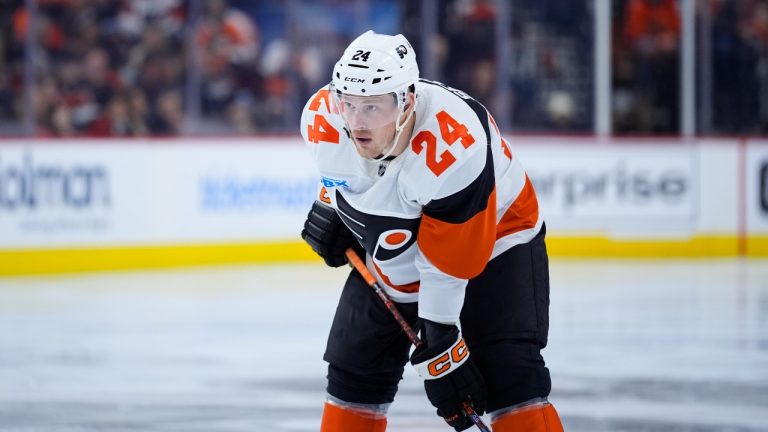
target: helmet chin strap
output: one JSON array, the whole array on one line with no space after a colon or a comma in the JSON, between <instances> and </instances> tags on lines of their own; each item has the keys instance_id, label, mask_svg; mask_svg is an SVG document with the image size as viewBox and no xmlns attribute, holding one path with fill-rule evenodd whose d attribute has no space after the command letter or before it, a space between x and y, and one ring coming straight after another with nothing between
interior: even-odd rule
<instances>
[{"instance_id":1,"label":"helmet chin strap","mask_svg":"<svg viewBox=\"0 0 768 432\"><path fill-rule=\"evenodd\" d=\"M400 125L400 119L403 113L404 112L400 112L396 120L396 132L392 143L386 153L380 156L371 159L378 161L386 159L391 155L397 146L401 134L415 112L417 102L418 98L414 98L413 106L410 112L404 122Z\"/></svg>"}]
</instances>

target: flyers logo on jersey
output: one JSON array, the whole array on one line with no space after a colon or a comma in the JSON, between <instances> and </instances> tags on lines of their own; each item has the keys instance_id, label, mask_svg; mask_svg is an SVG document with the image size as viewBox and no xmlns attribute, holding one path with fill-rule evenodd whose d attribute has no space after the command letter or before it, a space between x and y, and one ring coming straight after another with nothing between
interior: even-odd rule
<instances>
[{"instance_id":1,"label":"flyers logo on jersey","mask_svg":"<svg viewBox=\"0 0 768 432\"><path fill-rule=\"evenodd\" d=\"M387 261L398 256L414 244L418 236L420 218L409 219L392 216L388 216L366 213L356 209L347 201L342 190L338 189L333 196L338 206L339 214L349 228L356 233L366 251L379 262Z\"/></svg>"},{"instance_id":2,"label":"flyers logo on jersey","mask_svg":"<svg viewBox=\"0 0 768 432\"><path fill-rule=\"evenodd\" d=\"M423 379L437 379L461 366L469 358L469 352L464 340L459 333L457 341L447 350L428 360L418 364L414 365L417 372Z\"/></svg>"},{"instance_id":3,"label":"flyers logo on jersey","mask_svg":"<svg viewBox=\"0 0 768 432\"><path fill-rule=\"evenodd\" d=\"M398 249L407 243L412 237L412 232L404 229L395 229L386 231L380 234L378 244L379 246L389 250L394 250Z\"/></svg>"},{"instance_id":4,"label":"flyers logo on jersey","mask_svg":"<svg viewBox=\"0 0 768 432\"><path fill-rule=\"evenodd\" d=\"M399 255L411 246L416 240L413 231L406 228L396 228L384 231L379 234L378 239L376 243L376 247L372 256L380 261L386 261Z\"/></svg>"}]
</instances>

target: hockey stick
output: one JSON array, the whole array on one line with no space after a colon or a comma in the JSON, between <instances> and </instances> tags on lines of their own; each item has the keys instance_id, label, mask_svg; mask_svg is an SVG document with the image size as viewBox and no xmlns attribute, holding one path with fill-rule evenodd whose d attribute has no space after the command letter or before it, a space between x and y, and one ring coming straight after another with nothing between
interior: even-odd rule
<instances>
[{"instance_id":1,"label":"hockey stick","mask_svg":"<svg viewBox=\"0 0 768 432\"><path fill-rule=\"evenodd\" d=\"M360 274L369 286L371 286L406 334L411 343L417 347L421 346L422 342L414 331L397 309L394 303L384 291L371 273L352 248L348 248L345 253L350 263Z\"/></svg>"},{"instance_id":2,"label":"hockey stick","mask_svg":"<svg viewBox=\"0 0 768 432\"><path fill-rule=\"evenodd\" d=\"M384 291L373 275L351 247L344 252L351 266L354 267L367 283L376 293L405 333L412 344L417 348L423 344L418 336L397 309L394 303ZM491 432L491 430L474 410L467 402L463 402L462 404L465 411L475 425L483 432Z\"/></svg>"}]
</instances>

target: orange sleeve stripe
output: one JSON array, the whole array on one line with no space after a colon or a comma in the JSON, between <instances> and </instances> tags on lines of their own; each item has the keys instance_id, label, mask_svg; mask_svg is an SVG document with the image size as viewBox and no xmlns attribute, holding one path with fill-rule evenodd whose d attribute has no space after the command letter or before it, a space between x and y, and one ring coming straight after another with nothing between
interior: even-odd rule
<instances>
[{"instance_id":1,"label":"orange sleeve stripe","mask_svg":"<svg viewBox=\"0 0 768 432\"><path fill-rule=\"evenodd\" d=\"M484 269L491 256L495 242L496 224L496 192L494 187L489 196L486 208L462 223L454 223L442 221L426 215L422 216L418 237L418 245L427 258L441 271L456 278L470 279L480 274Z\"/></svg>"},{"instance_id":2,"label":"orange sleeve stripe","mask_svg":"<svg viewBox=\"0 0 768 432\"><path fill-rule=\"evenodd\" d=\"M505 213L501 219L496 230L496 240L517 232L535 227L539 217L539 209L535 191L531 182L526 174L525 185L518 196L513 203Z\"/></svg>"},{"instance_id":3,"label":"orange sleeve stripe","mask_svg":"<svg viewBox=\"0 0 768 432\"><path fill-rule=\"evenodd\" d=\"M374 267L384 283L390 287L398 291L405 293L413 293L418 292L420 286L420 282L414 282L409 284L401 285L396 285L392 283L388 276L386 276L374 261Z\"/></svg>"}]
</instances>

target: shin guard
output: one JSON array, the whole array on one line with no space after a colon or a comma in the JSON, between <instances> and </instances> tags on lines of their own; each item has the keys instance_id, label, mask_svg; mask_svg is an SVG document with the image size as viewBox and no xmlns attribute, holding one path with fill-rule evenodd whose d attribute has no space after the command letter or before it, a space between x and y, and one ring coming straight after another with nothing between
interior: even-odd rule
<instances>
[{"instance_id":1,"label":"shin guard","mask_svg":"<svg viewBox=\"0 0 768 432\"><path fill-rule=\"evenodd\" d=\"M321 423L320 432L384 432L387 424L386 415L382 413L341 406L332 402L326 402L325 404Z\"/></svg>"},{"instance_id":2,"label":"shin guard","mask_svg":"<svg viewBox=\"0 0 768 432\"><path fill-rule=\"evenodd\" d=\"M492 421L491 425L493 432L515 432L519 431L534 432L563 432L563 427L554 406L548 403L525 406L505 413Z\"/></svg>"}]
</instances>

